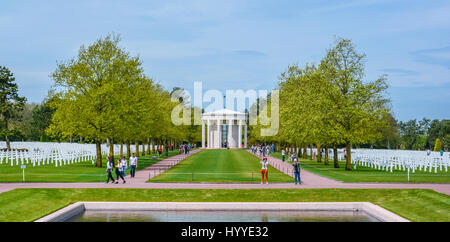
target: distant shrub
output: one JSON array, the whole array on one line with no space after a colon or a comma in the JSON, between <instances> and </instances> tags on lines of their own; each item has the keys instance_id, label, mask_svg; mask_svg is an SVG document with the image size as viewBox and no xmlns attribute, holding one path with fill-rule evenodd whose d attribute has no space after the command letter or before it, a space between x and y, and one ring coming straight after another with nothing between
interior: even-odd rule
<instances>
[{"instance_id":1,"label":"distant shrub","mask_svg":"<svg viewBox=\"0 0 450 242\"><path fill-rule=\"evenodd\" d=\"M442 143L440 139L438 138L435 143L434 150L436 152L438 152L442 150Z\"/></svg>"}]
</instances>

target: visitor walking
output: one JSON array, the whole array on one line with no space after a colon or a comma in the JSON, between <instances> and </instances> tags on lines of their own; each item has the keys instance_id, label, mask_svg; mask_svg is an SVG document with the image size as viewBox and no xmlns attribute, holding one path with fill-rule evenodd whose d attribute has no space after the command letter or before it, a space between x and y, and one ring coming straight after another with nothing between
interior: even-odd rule
<instances>
[{"instance_id":1,"label":"visitor walking","mask_svg":"<svg viewBox=\"0 0 450 242\"><path fill-rule=\"evenodd\" d=\"M123 178L124 177L126 176L126 171L128 167L127 165L127 161L124 157L121 161L122 166L122 170L121 170Z\"/></svg>"},{"instance_id":2,"label":"visitor walking","mask_svg":"<svg viewBox=\"0 0 450 242\"><path fill-rule=\"evenodd\" d=\"M114 165L110 158L111 157L107 157L107 167L106 171L108 176L106 184L107 183L109 183L110 178L113 184L115 181L112 175L112 170Z\"/></svg>"},{"instance_id":3,"label":"visitor walking","mask_svg":"<svg viewBox=\"0 0 450 242\"><path fill-rule=\"evenodd\" d=\"M131 157L130 158L130 177L133 178L135 177L135 171L137 167L137 158L134 153L133 153Z\"/></svg>"},{"instance_id":4,"label":"visitor walking","mask_svg":"<svg viewBox=\"0 0 450 242\"><path fill-rule=\"evenodd\" d=\"M119 180L120 177L123 181L124 184L125 182L125 180L123 174L122 176L123 167L123 163L121 159L118 159L118 162L115 170L116 176L116 182L114 183L118 184Z\"/></svg>"},{"instance_id":5,"label":"visitor walking","mask_svg":"<svg viewBox=\"0 0 450 242\"><path fill-rule=\"evenodd\" d=\"M283 148L281 152L282 156L282 162L285 162L285 151Z\"/></svg>"},{"instance_id":6,"label":"visitor walking","mask_svg":"<svg viewBox=\"0 0 450 242\"><path fill-rule=\"evenodd\" d=\"M264 157L262 161L260 161L261 166L262 164L261 172L260 170L262 177L261 184L264 184L264 177L266 180L266 184L269 184L268 179L268 162L267 157Z\"/></svg>"},{"instance_id":7,"label":"visitor walking","mask_svg":"<svg viewBox=\"0 0 450 242\"><path fill-rule=\"evenodd\" d=\"M301 184L300 171L300 165L296 157L294 160L293 166L294 174L295 183L296 185L298 181L298 184Z\"/></svg>"},{"instance_id":8,"label":"visitor walking","mask_svg":"<svg viewBox=\"0 0 450 242\"><path fill-rule=\"evenodd\" d=\"M169 148L169 147L166 143L165 149L165 153L166 157L168 156Z\"/></svg>"}]
</instances>

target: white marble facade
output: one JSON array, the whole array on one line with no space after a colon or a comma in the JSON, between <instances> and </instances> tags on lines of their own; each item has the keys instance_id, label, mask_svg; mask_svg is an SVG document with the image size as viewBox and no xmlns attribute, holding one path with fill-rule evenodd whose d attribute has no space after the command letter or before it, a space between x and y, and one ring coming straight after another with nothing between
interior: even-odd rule
<instances>
[{"instance_id":1,"label":"white marble facade","mask_svg":"<svg viewBox=\"0 0 450 242\"><path fill-rule=\"evenodd\" d=\"M247 148L247 129L246 114L226 109L222 109L211 113L204 113L202 116L202 148L215 149L223 148L227 147L236 149L237 148Z\"/></svg>"}]
</instances>

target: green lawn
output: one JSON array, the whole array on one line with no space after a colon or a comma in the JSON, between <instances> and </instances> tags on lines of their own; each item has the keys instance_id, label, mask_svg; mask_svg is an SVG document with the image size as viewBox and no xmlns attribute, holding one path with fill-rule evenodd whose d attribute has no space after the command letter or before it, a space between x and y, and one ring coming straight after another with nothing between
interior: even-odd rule
<instances>
[{"instance_id":1,"label":"green lawn","mask_svg":"<svg viewBox=\"0 0 450 242\"><path fill-rule=\"evenodd\" d=\"M25 170L25 182L105 182L107 176L105 171L106 167L106 157L103 157L103 168L98 168L90 161L89 161L62 166L57 167L53 164L37 166L33 167L31 163L27 164L27 168ZM22 170L20 166L7 164L4 163L0 165L0 182L22 182ZM149 166L167 157L163 154L160 159L154 160L151 157L155 155L142 156L138 157L138 166L137 170L139 170ZM169 151L169 157L178 154L178 150ZM128 168L127 173L130 172Z\"/></svg>"},{"instance_id":2,"label":"green lawn","mask_svg":"<svg viewBox=\"0 0 450 242\"><path fill-rule=\"evenodd\" d=\"M334 168L332 157L330 157L329 165L325 167L322 156L322 162L320 163L315 160L312 161L308 159L300 159L301 168L316 174L336 180L344 182L378 182L401 183L408 183L407 171L402 171L394 170L393 173L374 169L367 167L358 166L357 168L350 171L345 171L345 161L339 162L341 168ZM439 172L435 173L421 171L417 171L414 173L410 172L410 183L450 183L450 172L438 171ZM282 158L281 153L277 152L270 155L280 159ZM285 160L289 162L287 158Z\"/></svg>"},{"instance_id":3,"label":"green lawn","mask_svg":"<svg viewBox=\"0 0 450 242\"><path fill-rule=\"evenodd\" d=\"M283 189L215 190L173 189L129 189L111 188L109 189L17 189L0 194L0 221L33 221L68 205L79 201L144 202L371 202L412 221L450 221L450 196L430 190L412 189L408 190L386 189Z\"/></svg>"},{"instance_id":4,"label":"green lawn","mask_svg":"<svg viewBox=\"0 0 450 242\"><path fill-rule=\"evenodd\" d=\"M243 150L205 150L184 160L164 173L150 180L150 182L200 182L223 183L261 183L261 173L260 175L261 165L258 159L247 152ZM294 179L269 166L269 183L276 183L293 182Z\"/></svg>"}]
</instances>

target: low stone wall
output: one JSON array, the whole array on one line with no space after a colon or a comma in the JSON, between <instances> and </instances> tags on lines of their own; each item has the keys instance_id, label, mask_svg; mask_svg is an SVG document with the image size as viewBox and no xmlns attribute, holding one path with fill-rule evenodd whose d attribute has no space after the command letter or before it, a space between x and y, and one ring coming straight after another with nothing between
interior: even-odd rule
<instances>
[{"instance_id":1,"label":"low stone wall","mask_svg":"<svg viewBox=\"0 0 450 242\"><path fill-rule=\"evenodd\" d=\"M52 214L38 220L35 222L50 222L65 221L70 218L87 210L96 211L162 211L211 211L361 211L383 222L409 222L409 221L374 204L367 202L326 202L278 203L254 203L250 202L236 203L231 203L185 202L119 202L78 202L60 210Z\"/></svg>"},{"instance_id":2,"label":"low stone wall","mask_svg":"<svg viewBox=\"0 0 450 242\"><path fill-rule=\"evenodd\" d=\"M83 202L77 202L77 203L70 205L51 214L35 221L36 222L61 222L66 221L72 217L82 213L86 210L85 207L85 203Z\"/></svg>"}]
</instances>

